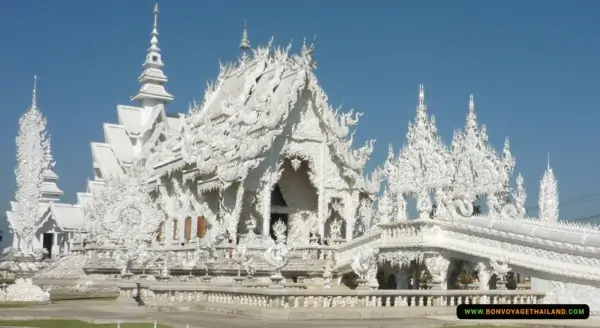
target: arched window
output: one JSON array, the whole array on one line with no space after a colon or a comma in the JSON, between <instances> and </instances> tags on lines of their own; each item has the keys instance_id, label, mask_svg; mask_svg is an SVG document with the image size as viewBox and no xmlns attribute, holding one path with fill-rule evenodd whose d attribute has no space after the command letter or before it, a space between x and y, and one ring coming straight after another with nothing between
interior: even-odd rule
<instances>
[{"instance_id":1,"label":"arched window","mask_svg":"<svg viewBox=\"0 0 600 328\"><path fill-rule=\"evenodd\" d=\"M184 229L184 237L185 241L189 241L191 239L192 221L191 217L187 217L185 220Z\"/></svg>"}]
</instances>

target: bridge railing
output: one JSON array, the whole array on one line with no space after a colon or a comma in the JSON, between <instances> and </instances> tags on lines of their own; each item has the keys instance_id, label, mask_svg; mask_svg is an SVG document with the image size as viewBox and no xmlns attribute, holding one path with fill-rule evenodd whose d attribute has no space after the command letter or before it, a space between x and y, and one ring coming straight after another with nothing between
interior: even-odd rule
<instances>
[{"instance_id":1,"label":"bridge railing","mask_svg":"<svg viewBox=\"0 0 600 328\"><path fill-rule=\"evenodd\" d=\"M250 285L237 287L212 285L186 284L124 284L120 286L120 299L124 300L137 298L147 305L159 306L164 305L174 306L178 305L185 306L210 303L216 304L268 308L344 308L352 307L361 308L396 307L442 307L455 306L461 304L539 304L544 302L545 293L536 293L524 290L490 290L486 291L464 290L361 290L339 289L313 290L301 288L295 284L289 288L257 288Z\"/></svg>"}]
</instances>

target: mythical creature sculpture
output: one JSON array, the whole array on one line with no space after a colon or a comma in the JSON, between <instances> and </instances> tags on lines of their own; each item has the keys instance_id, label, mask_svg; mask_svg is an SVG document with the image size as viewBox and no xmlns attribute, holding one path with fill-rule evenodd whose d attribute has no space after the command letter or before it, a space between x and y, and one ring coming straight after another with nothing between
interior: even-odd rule
<instances>
[{"instance_id":1,"label":"mythical creature sculpture","mask_svg":"<svg viewBox=\"0 0 600 328\"><path fill-rule=\"evenodd\" d=\"M227 240L227 232L221 225L215 225L210 227L204 237L198 240L197 245L198 249L208 252L208 260L213 262L217 260L216 246L225 240Z\"/></svg>"},{"instance_id":2,"label":"mythical creature sculpture","mask_svg":"<svg viewBox=\"0 0 600 328\"><path fill-rule=\"evenodd\" d=\"M198 262L197 258L191 257L193 258L186 258L181 261L181 265L184 270L189 271L189 274L190 278L193 274L192 273L195 266Z\"/></svg>"},{"instance_id":3,"label":"mythical creature sculpture","mask_svg":"<svg viewBox=\"0 0 600 328\"><path fill-rule=\"evenodd\" d=\"M268 244L270 244L264 254L264 258L267 263L273 268L275 277L282 277L281 272L282 268L286 266L290 261L292 249L287 246L285 242L285 233L287 228L283 222L280 220L275 223L273 229L277 241L269 240Z\"/></svg>"},{"instance_id":4,"label":"mythical creature sculpture","mask_svg":"<svg viewBox=\"0 0 600 328\"><path fill-rule=\"evenodd\" d=\"M509 257L505 257L501 258L490 259L490 264L493 273L499 276L502 276L506 274L510 271L513 270L508 266L509 261Z\"/></svg>"},{"instance_id":5,"label":"mythical creature sculpture","mask_svg":"<svg viewBox=\"0 0 600 328\"><path fill-rule=\"evenodd\" d=\"M437 284L440 289L446 289L447 285L447 274L450 262L446 257L440 254L433 254L426 256L425 261L427 268L433 279L432 279L434 284Z\"/></svg>"},{"instance_id":6,"label":"mythical creature sculpture","mask_svg":"<svg viewBox=\"0 0 600 328\"><path fill-rule=\"evenodd\" d=\"M244 269L247 273L248 277L254 276L255 271L253 257L245 243L244 245L243 243L238 245L236 248L236 257L235 259L238 264L238 277L241 273L241 270Z\"/></svg>"},{"instance_id":7,"label":"mythical creature sculpture","mask_svg":"<svg viewBox=\"0 0 600 328\"><path fill-rule=\"evenodd\" d=\"M117 252L116 261L121 267L121 275L131 275L130 271L134 264L139 263L142 261L147 261L146 257L148 256L147 246L144 242L134 239L130 239L132 240L125 241L125 245Z\"/></svg>"},{"instance_id":8,"label":"mythical creature sculpture","mask_svg":"<svg viewBox=\"0 0 600 328\"><path fill-rule=\"evenodd\" d=\"M281 220L278 220L273 226L273 230L276 240L276 242L281 243L285 243L287 227L285 223Z\"/></svg>"},{"instance_id":9,"label":"mythical creature sculpture","mask_svg":"<svg viewBox=\"0 0 600 328\"><path fill-rule=\"evenodd\" d=\"M250 235L254 235L255 234L255 230L257 226L257 219L252 216L250 216L246 221L246 226L248 230L248 234Z\"/></svg>"},{"instance_id":10,"label":"mythical creature sculpture","mask_svg":"<svg viewBox=\"0 0 600 328\"><path fill-rule=\"evenodd\" d=\"M342 227L342 223L341 219L337 218L330 222L330 231L329 240L331 244L338 244L342 239L341 229Z\"/></svg>"},{"instance_id":11,"label":"mythical creature sculpture","mask_svg":"<svg viewBox=\"0 0 600 328\"><path fill-rule=\"evenodd\" d=\"M352 260L351 265L352 270L358 275L360 279L364 280L367 278L367 274L372 267L376 265L378 250L371 248L364 248L353 256Z\"/></svg>"},{"instance_id":12,"label":"mythical creature sculpture","mask_svg":"<svg viewBox=\"0 0 600 328\"><path fill-rule=\"evenodd\" d=\"M137 257L137 261L136 262L140 264L142 268L142 274L145 274L145 271L148 265L154 260L156 256L149 251L149 250L145 248L140 251L140 252Z\"/></svg>"},{"instance_id":13,"label":"mythical creature sculpture","mask_svg":"<svg viewBox=\"0 0 600 328\"><path fill-rule=\"evenodd\" d=\"M478 262L476 265L476 270L478 271L478 275L479 283L480 290L488 290L489 288L489 283L491 278L492 272L490 265L483 262Z\"/></svg>"},{"instance_id":14,"label":"mythical creature sculpture","mask_svg":"<svg viewBox=\"0 0 600 328\"><path fill-rule=\"evenodd\" d=\"M264 256L265 261L273 268L274 272L274 276L280 277L282 276L281 271L290 261L292 249L291 249L285 244L281 242L276 242L278 243L274 243L265 251Z\"/></svg>"},{"instance_id":15,"label":"mythical creature sculpture","mask_svg":"<svg viewBox=\"0 0 600 328\"><path fill-rule=\"evenodd\" d=\"M169 277L170 275L170 270L169 268L167 259L165 258L163 261L162 270L161 268L160 275L163 277Z\"/></svg>"},{"instance_id":16,"label":"mythical creature sculpture","mask_svg":"<svg viewBox=\"0 0 600 328\"><path fill-rule=\"evenodd\" d=\"M385 188L383 194L378 203L377 214L379 217L379 222L384 224L392 221L393 209L393 205L388 192L387 188Z\"/></svg>"}]
</instances>

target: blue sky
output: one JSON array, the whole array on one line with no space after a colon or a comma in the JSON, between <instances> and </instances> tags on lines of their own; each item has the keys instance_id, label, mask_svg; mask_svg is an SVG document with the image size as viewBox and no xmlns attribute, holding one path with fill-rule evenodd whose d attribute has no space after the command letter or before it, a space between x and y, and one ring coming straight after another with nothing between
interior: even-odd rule
<instances>
[{"instance_id":1,"label":"blue sky","mask_svg":"<svg viewBox=\"0 0 600 328\"><path fill-rule=\"evenodd\" d=\"M529 196L528 206L535 206L548 151L551 155L551 163L559 180L560 195L564 201L599 192L600 171L598 167L600 131L596 127L600 118L597 96L600 85L600 22L597 18L600 1L480 1L474 0L436 1L384 1L352 2L307 0L303 1L190 1L162 1L159 21L160 43L169 78L168 89L176 98L168 111L186 112L189 101L202 98L206 82L217 78L218 60L231 61L239 55L238 46L244 19L248 20L251 42L265 44L273 34L277 43L286 45L293 38L298 50L302 36L317 37L316 59L319 66L317 74L332 103L364 112L357 135L358 142L377 137L376 149L369 164L370 168L383 162L390 142L397 148L403 143L408 121L414 117L419 82L425 84L428 108L436 117L441 135L449 142L453 130L464 125L469 93L474 93L480 121L487 125L491 143L500 148L505 136L510 136L518 170L523 173ZM39 106L48 119L57 172L67 201L75 201L75 192L84 190L86 181L92 174L89 142L102 140L102 122L116 122L116 104L127 104L139 87L136 80L149 44L153 1L81 1L69 0L51 1L30 0L6 2L0 12L0 29L3 33L0 61L0 93L2 97L0 180L0 209L4 212L14 193L15 138L18 118L30 104L33 74L39 77ZM566 202L561 209L562 218L575 218L600 213L600 195L584 203Z\"/></svg>"}]
</instances>

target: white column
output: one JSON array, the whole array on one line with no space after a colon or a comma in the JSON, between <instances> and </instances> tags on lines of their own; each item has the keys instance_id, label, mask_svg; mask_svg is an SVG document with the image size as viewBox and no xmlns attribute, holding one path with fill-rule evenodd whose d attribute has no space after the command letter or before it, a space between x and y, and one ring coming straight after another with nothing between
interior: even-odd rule
<instances>
[{"instance_id":1,"label":"white column","mask_svg":"<svg viewBox=\"0 0 600 328\"><path fill-rule=\"evenodd\" d=\"M163 236L165 245L169 245L172 242L173 238L172 239L173 233L173 221L171 218L167 218L164 223Z\"/></svg>"},{"instance_id":2,"label":"white column","mask_svg":"<svg viewBox=\"0 0 600 328\"><path fill-rule=\"evenodd\" d=\"M70 247L72 238L72 234L71 232L67 232L65 235L65 244L66 254L70 254L71 250Z\"/></svg>"},{"instance_id":3,"label":"white column","mask_svg":"<svg viewBox=\"0 0 600 328\"><path fill-rule=\"evenodd\" d=\"M345 197L344 202L344 219L346 223L346 240L349 241L353 238L353 234L354 226L356 222L357 218L356 218L359 199L358 192L352 191Z\"/></svg>"},{"instance_id":4,"label":"white column","mask_svg":"<svg viewBox=\"0 0 600 328\"><path fill-rule=\"evenodd\" d=\"M318 218L318 231L319 235L323 238L325 238L325 227L328 217L327 218L328 208L328 203L327 197L325 194L326 192L324 187L322 191L322 192L319 193L318 198L319 209Z\"/></svg>"},{"instance_id":5,"label":"white column","mask_svg":"<svg viewBox=\"0 0 600 328\"><path fill-rule=\"evenodd\" d=\"M52 258L54 258L58 257L60 248L59 249L58 239L59 235L57 232L53 232L53 237L52 254Z\"/></svg>"},{"instance_id":6,"label":"white column","mask_svg":"<svg viewBox=\"0 0 600 328\"><path fill-rule=\"evenodd\" d=\"M328 218L326 217L328 212L328 203L329 203L325 185L326 164L325 157L327 154L327 146L325 142L322 142L320 146L321 148L320 150L319 169L318 175L319 173L318 198L318 212L317 214L318 218L319 234L323 239L325 236L325 223Z\"/></svg>"},{"instance_id":7,"label":"white column","mask_svg":"<svg viewBox=\"0 0 600 328\"><path fill-rule=\"evenodd\" d=\"M198 215L190 214L190 217L192 221L191 224L191 232L190 241L194 240L194 239L198 234Z\"/></svg>"},{"instance_id":8,"label":"white column","mask_svg":"<svg viewBox=\"0 0 600 328\"><path fill-rule=\"evenodd\" d=\"M178 242L181 243L185 241L185 218L179 218L178 221L179 228L178 229L178 238L179 238Z\"/></svg>"},{"instance_id":9,"label":"white column","mask_svg":"<svg viewBox=\"0 0 600 328\"><path fill-rule=\"evenodd\" d=\"M265 178L268 180L265 184L264 182L263 193L263 211L262 215L263 219L262 224L262 235L269 238L270 232L271 206L271 182L270 184L271 177L271 173L267 173L268 177Z\"/></svg>"}]
</instances>

